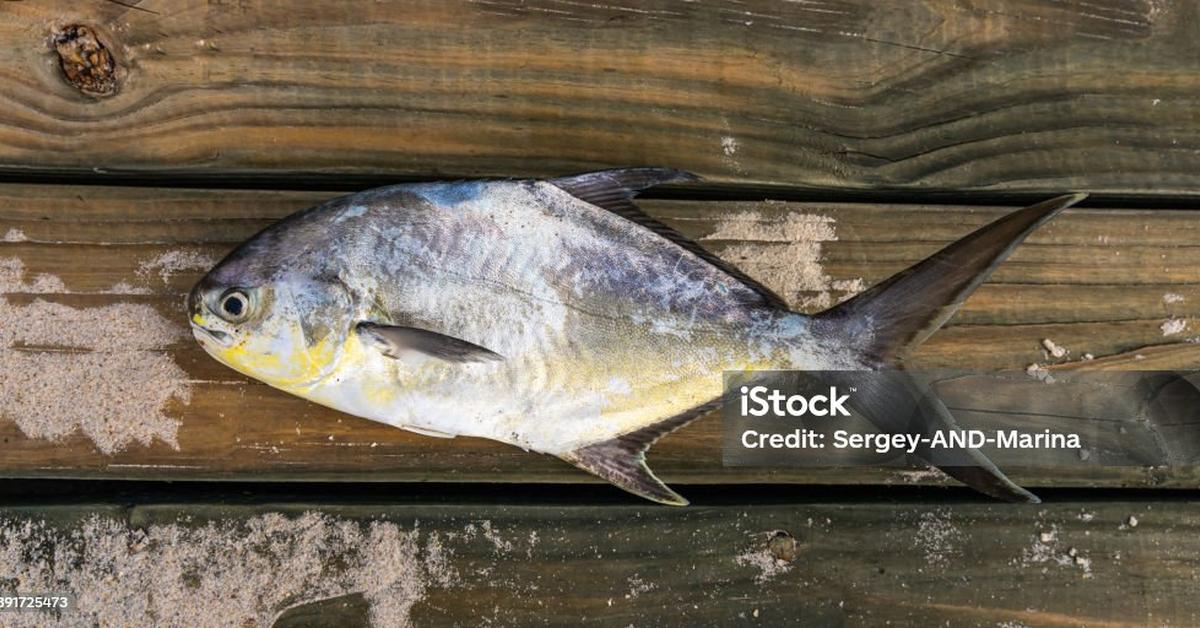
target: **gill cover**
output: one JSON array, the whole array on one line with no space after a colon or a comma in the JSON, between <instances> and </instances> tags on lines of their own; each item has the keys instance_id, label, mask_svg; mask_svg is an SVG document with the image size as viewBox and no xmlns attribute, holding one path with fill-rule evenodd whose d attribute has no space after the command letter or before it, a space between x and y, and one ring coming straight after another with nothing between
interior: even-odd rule
<instances>
[{"instance_id":1,"label":"gill cover","mask_svg":"<svg viewBox=\"0 0 1200 628\"><path fill-rule=\"evenodd\" d=\"M250 310L242 321L215 326L215 330L229 335L232 341L225 347L206 345L206 349L221 361L238 371L279 388L296 389L310 386L332 372L341 356L351 323L352 300L341 283L290 276L256 288L241 288L250 298ZM206 318L221 317L222 296L206 297Z\"/></svg>"}]
</instances>

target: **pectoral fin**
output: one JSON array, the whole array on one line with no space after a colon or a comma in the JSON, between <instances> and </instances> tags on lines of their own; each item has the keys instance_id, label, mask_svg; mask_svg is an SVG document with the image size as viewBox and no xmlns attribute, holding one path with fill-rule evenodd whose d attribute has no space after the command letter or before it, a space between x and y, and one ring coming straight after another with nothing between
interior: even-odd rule
<instances>
[{"instance_id":1,"label":"pectoral fin","mask_svg":"<svg viewBox=\"0 0 1200 628\"><path fill-rule=\"evenodd\" d=\"M488 349L460 339L427 330L411 327L384 325L362 321L356 327L356 332L365 343L374 347L390 358L400 359L407 353L413 352L449 362L459 363L503 360L502 356Z\"/></svg>"}]
</instances>

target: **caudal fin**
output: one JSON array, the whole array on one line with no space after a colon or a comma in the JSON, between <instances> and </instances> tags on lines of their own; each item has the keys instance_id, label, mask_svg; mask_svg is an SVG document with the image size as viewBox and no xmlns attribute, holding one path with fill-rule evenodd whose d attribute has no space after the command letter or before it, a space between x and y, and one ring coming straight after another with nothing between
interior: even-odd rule
<instances>
[{"instance_id":1,"label":"caudal fin","mask_svg":"<svg viewBox=\"0 0 1200 628\"><path fill-rule=\"evenodd\" d=\"M1063 209L1083 200L1084 194L1073 194L1055 198L1007 215L958 240L928 258L813 318L814 332L850 344L864 362L876 367L901 367L911 352L946 322L1026 236ZM859 409L880 428L889 431L901 429L896 395L919 402L917 416L921 425L911 427L927 432L957 429L952 415L926 386L911 380L901 388L885 388L858 397ZM977 449L961 448L938 451L936 457L921 451L925 459L935 458L939 467L949 475L986 494L1010 501L1037 503L1037 497L1012 482Z\"/></svg>"},{"instance_id":2,"label":"caudal fin","mask_svg":"<svg viewBox=\"0 0 1200 628\"><path fill-rule=\"evenodd\" d=\"M901 365L911 352L946 322L960 307L965 300L1030 233L1060 211L1084 199L1087 194L1072 194L1054 198L1007 215L956 241L930 257L815 317L814 324L823 329L835 330L839 336L854 340L862 356L877 366Z\"/></svg>"}]
</instances>

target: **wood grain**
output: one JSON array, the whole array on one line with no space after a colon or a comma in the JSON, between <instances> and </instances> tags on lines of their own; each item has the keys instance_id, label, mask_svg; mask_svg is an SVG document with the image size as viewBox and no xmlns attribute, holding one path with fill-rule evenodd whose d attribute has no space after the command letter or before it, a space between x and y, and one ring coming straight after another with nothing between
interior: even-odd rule
<instances>
[{"instance_id":1,"label":"wood grain","mask_svg":"<svg viewBox=\"0 0 1200 628\"><path fill-rule=\"evenodd\" d=\"M167 327L170 338L151 347L108 347L116 358L125 350L178 367L191 400L163 403L163 416L178 419L177 450L159 437L149 446L131 442L111 456L77 433L58 440L25 437L14 415L0 422L0 474L4 476L590 482L590 478L551 458L476 439L435 440L333 412L242 377L207 357L187 334L182 296L218 256L275 219L328 198L329 193L9 185L0 187L0 269L19 261L23 275L4 297L8 329L40 328L55 321L23 318L45 303L61 304L67 313L97 313L114 304L140 305L136 320L90 319L80 324L91 337L117 337L120 329ZM1071 210L1037 232L917 355L919 367L1021 369L1036 361L1051 369L1110 368L1194 368L1200 364L1200 348L1190 322L1200 315L1200 225L1188 211ZM914 262L1009 209L996 207L646 201L646 209L759 277L803 310L819 309ZM737 469L720 467L720 421L714 415L693 424L654 447L652 463L666 480L679 483L760 481L832 483L942 481L932 476L869 468ZM1195 469L1146 467L1145 450L1162 452L1162 442L1153 429L1130 419L1125 466L1069 466L1009 471L1029 485L1198 486ZM124 376L100 372L68 391L46 374L33 392L0 382L4 394L53 402L61 393L83 408L118 409L159 391L133 390L117 395L86 385L92 379ZM1032 393L1024 383L988 399L957 398L956 407L964 416L999 409L1000 421L1015 427L1043 424L1044 418L1021 405ZM55 356L51 364L66 365L97 350L52 338L37 344L18 341L0 349L16 356ZM1094 408L1065 402L1055 409L1072 421L1103 421ZM143 411L106 422L102 429L124 429L146 418ZM1049 360L1041 343L1046 337L1071 350L1068 356ZM1164 337L1163 322L1183 320L1184 331ZM1178 446L1191 461L1195 438L1189 432ZM48 289L31 289L39 276L55 280Z\"/></svg>"},{"instance_id":2,"label":"wood grain","mask_svg":"<svg viewBox=\"0 0 1200 628\"><path fill-rule=\"evenodd\" d=\"M681 0L578 2L573 0L351 1L318 7L296 0L267 3L155 0L142 2L0 2L0 172L12 177L45 172L98 176L142 173L309 178L315 176L542 175L628 164L658 164L694 170L715 182L854 189L1053 191L1073 190L1194 195L1200 133L1197 117L1200 61L1196 4L1182 0L987 0L886 3L857 0L785 3L763 1L698 3ZM116 93L89 95L66 81L55 39L74 25L86 26L117 66L96 81L117 81Z\"/></svg>"},{"instance_id":3,"label":"wood grain","mask_svg":"<svg viewBox=\"0 0 1200 628\"><path fill-rule=\"evenodd\" d=\"M76 571L99 568L110 555L118 557L102 591L125 603L104 608L101 601L81 594L74 618L92 612L136 625L145 598L159 592L228 586L222 617L245 626L243 595L262 605L288 583L314 580L309 573L273 572L267 582L240 570L293 565L297 554L321 552L325 583L361 567L363 557L340 540L360 530L393 528L414 541L395 557L371 557L417 582L403 591L412 605L401 615L416 625L552 625L652 623L702 625L973 625L1102 626L1195 625L1200 619L1193 599L1200 546L1194 500L1067 502L1034 508L974 503L952 505L819 503L699 506L683 510L641 505L351 504L316 506L310 503L109 505L103 504L8 506L0 510L5 532L0 547L37 548L4 568L20 572L35 560L60 561L58 572L74 585ZM308 585L278 604L278 626L365 626L372 608L371 587L399 574L390 572L344 587L346 594L322 600ZM264 514L275 517L269 543L249 545L262 535L249 530ZM66 560L82 547L93 562L72 565ZM769 542L780 530L792 536L796 545ZM185 599L193 614L218 601L201 597L198 611ZM301 519L302 513L317 510L325 519ZM143 569L157 574L148 587Z\"/></svg>"}]
</instances>

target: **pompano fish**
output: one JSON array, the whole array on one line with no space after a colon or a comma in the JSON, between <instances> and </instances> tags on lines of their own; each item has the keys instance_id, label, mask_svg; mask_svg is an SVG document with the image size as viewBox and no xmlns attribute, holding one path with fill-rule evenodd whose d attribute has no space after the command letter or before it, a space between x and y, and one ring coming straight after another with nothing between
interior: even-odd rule
<instances>
[{"instance_id":1,"label":"pompano fish","mask_svg":"<svg viewBox=\"0 0 1200 628\"><path fill-rule=\"evenodd\" d=\"M901 366L906 355L939 327L1029 232L1083 195L1062 196L1006 216L854 298L814 317L793 312L771 291L634 206L633 196L654 184L694 180L694 176L670 169L630 168L545 180L492 180L396 185L335 199L275 223L233 251L197 284L188 298L194 336L211 356L236 370L285 391L344 412L430 436L488 438L563 459L630 492L664 504L687 504L646 466L644 453L657 439L702 414L722 398L723 371L880 369ZM949 474L990 495L1014 501L1037 501L976 451L964 451L961 465L944 467ZM939 421L953 421L942 407Z\"/></svg>"}]
</instances>

